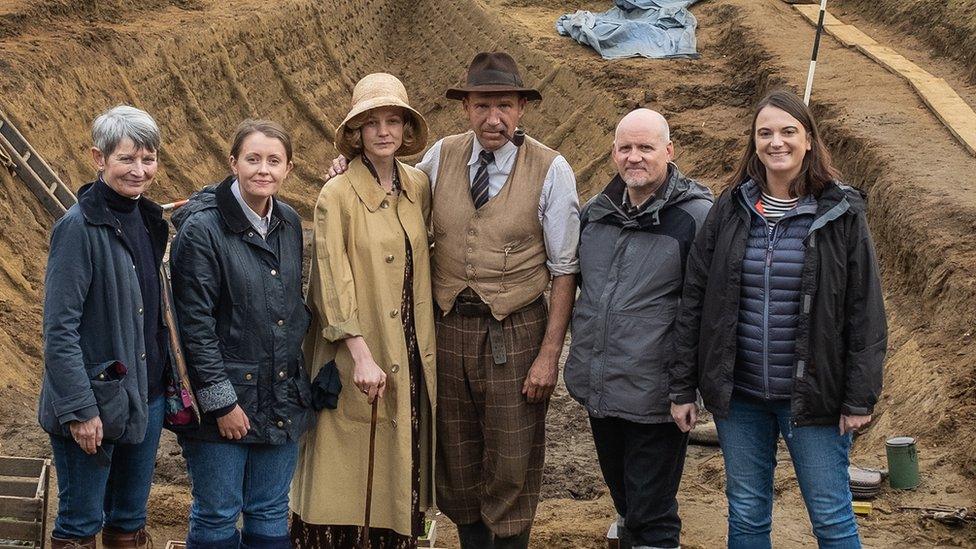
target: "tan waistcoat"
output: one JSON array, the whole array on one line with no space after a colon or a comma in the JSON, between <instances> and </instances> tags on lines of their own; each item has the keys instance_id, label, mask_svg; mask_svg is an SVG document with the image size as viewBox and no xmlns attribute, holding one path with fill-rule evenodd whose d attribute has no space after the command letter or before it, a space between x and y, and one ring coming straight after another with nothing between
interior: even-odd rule
<instances>
[{"instance_id":1,"label":"tan waistcoat","mask_svg":"<svg viewBox=\"0 0 976 549\"><path fill-rule=\"evenodd\" d=\"M433 196L432 219L434 242L432 254L432 278L434 299L441 311L450 311L459 292L471 287L491 309L493 316L499 320L530 303L542 294L550 281L543 231L539 218L539 204L544 181L551 165L558 153L528 136L518 151L512 171L500 191L479 210L475 210L470 190L469 161L475 136L471 131L443 139Z\"/></svg>"}]
</instances>

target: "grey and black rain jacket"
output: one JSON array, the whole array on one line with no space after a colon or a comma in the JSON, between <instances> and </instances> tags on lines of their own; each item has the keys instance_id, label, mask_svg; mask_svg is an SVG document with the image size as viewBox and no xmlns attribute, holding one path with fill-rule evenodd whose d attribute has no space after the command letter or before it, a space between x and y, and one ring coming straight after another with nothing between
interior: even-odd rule
<instances>
[{"instance_id":1,"label":"grey and black rain jacket","mask_svg":"<svg viewBox=\"0 0 976 549\"><path fill-rule=\"evenodd\" d=\"M572 323L572 342L563 377L569 392L594 417L615 417L641 423L662 423L670 421L667 370L671 350L674 318L678 310L686 256L712 204L712 195L708 188L686 177L672 163L666 185L638 215L629 218L620 205L627 186L619 176L615 177L602 193L591 199L582 210L579 254L581 269L579 276L581 292L575 305Z\"/></svg>"}]
</instances>

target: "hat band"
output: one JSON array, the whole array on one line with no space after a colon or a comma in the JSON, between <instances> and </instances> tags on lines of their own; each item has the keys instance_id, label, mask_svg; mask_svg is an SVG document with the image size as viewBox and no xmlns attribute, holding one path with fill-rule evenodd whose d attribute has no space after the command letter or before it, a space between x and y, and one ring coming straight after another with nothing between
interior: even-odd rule
<instances>
[{"instance_id":1,"label":"hat band","mask_svg":"<svg viewBox=\"0 0 976 549\"><path fill-rule=\"evenodd\" d=\"M493 70L482 70L469 74L467 86L504 85L510 85L518 87L523 87L521 79L517 74L505 71Z\"/></svg>"}]
</instances>

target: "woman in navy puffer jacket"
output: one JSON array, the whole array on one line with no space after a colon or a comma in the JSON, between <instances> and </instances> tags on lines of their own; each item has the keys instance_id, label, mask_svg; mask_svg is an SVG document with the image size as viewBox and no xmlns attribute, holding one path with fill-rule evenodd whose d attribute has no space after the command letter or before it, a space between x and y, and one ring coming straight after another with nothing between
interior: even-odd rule
<instances>
[{"instance_id":1,"label":"woman in navy puffer jacket","mask_svg":"<svg viewBox=\"0 0 976 549\"><path fill-rule=\"evenodd\" d=\"M681 309L676 324L676 346L670 384L673 417L683 430L691 430L696 420L696 390L715 417L726 466L730 548L769 548L777 441L783 433L820 548L859 548L860 542L852 510L847 464L852 432L868 423L880 393L887 332L875 251L867 225L864 197L858 190L840 184L810 111L792 92L775 91L757 104L749 144L729 189L722 194L711 211L689 255Z\"/></svg>"}]
</instances>

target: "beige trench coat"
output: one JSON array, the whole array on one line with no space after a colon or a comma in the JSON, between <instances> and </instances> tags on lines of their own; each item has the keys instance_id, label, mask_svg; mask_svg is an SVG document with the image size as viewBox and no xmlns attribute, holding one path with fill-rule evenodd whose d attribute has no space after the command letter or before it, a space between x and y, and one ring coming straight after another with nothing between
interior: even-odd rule
<instances>
[{"instance_id":1,"label":"beige trench coat","mask_svg":"<svg viewBox=\"0 0 976 549\"><path fill-rule=\"evenodd\" d=\"M358 157L349 164L348 172L329 181L320 192L314 213L314 242L308 298L314 316L304 347L308 369L313 379L321 367L334 358L343 384L337 409L319 411L316 426L303 438L290 498L292 509L308 524L363 525L371 409L366 397L353 383L353 361L342 339L361 334L377 363L387 374L386 394L379 404L370 527L391 528L403 535L411 535L412 447L408 357L400 314L405 263L405 234L410 240L413 256L413 289L415 326L423 370L421 390L421 510L433 505L434 412L436 407L435 343L427 230L431 201L430 183L424 172L397 162L403 189L398 197L387 196Z\"/></svg>"}]
</instances>

